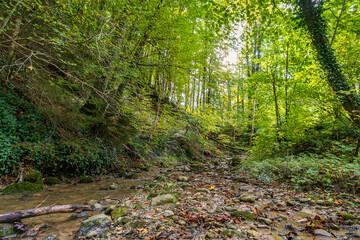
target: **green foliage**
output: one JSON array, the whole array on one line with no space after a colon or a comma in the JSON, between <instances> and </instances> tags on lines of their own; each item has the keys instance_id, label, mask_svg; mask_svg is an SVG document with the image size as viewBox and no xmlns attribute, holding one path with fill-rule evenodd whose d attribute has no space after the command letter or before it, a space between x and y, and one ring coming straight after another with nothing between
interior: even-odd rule
<instances>
[{"instance_id":1,"label":"green foliage","mask_svg":"<svg viewBox=\"0 0 360 240\"><path fill-rule=\"evenodd\" d=\"M293 156L273 158L260 161L252 160L246 161L242 167L242 171L249 171L250 176L262 181L283 182L287 182L293 184L296 189L301 190L309 190L317 188L322 188L339 191L348 191L352 193L358 191L357 187L359 186L357 180L360 176L360 159L356 159L353 163L347 162L341 158L331 155L303 154L298 156Z\"/></svg>"},{"instance_id":2,"label":"green foliage","mask_svg":"<svg viewBox=\"0 0 360 240\"><path fill-rule=\"evenodd\" d=\"M168 194L173 193L175 187L176 188L178 186L177 183L171 183L167 181L166 177L162 176L160 176L159 175L158 180L163 180L163 183L155 183L151 184L151 188L147 198L149 199L160 195Z\"/></svg>"}]
</instances>

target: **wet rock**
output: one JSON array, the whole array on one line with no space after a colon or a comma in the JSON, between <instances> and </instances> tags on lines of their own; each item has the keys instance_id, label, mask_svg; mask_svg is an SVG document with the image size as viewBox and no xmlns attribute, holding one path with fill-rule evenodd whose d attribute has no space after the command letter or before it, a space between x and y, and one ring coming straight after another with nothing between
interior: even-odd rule
<instances>
[{"instance_id":1,"label":"wet rock","mask_svg":"<svg viewBox=\"0 0 360 240\"><path fill-rule=\"evenodd\" d=\"M358 233L353 232L350 232L346 233L346 236L350 239L360 239L360 234Z\"/></svg>"},{"instance_id":2,"label":"wet rock","mask_svg":"<svg viewBox=\"0 0 360 240\"><path fill-rule=\"evenodd\" d=\"M79 218L83 218L88 216L89 212L87 211L82 211L84 212L76 213L72 214L71 218L76 218L74 219Z\"/></svg>"},{"instance_id":3,"label":"wet rock","mask_svg":"<svg viewBox=\"0 0 360 240\"><path fill-rule=\"evenodd\" d=\"M314 231L314 235L316 236L323 237L333 238L332 234L322 229L315 229Z\"/></svg>"},{"instance_id":4,"label":"wet rock","mask_svg":"<svg viewBox=\"0 0 360 240\"><path fill-rule=\"evenodd\" d=\"M184 176L178 176L177 181L182 182L188 182L189 181L188 177Z\"/></svg>"},{"instance_id":5,"label":"wet rock","mask_svg":"<svg viewBox=\"0 0 360 240\"><path fill-rule=\"evenodd\" d=\"M166 210L163 212L163 216L168 217L170 217L174 215L174 212L170 210Z\"/></svg>"},{"instance_id":6,"label":"wet rock","mask_svg":"<svg viewBox=\"0 0 360 240\"><path fill-rule=\"evenodd\" d=\"M243 202L254 203L255 202L255 198L250 196L242 196L238 199Z\"/></svg>"},{"instance_id":7,"label":"wet rock","mask_svg":"<svg viewBox=\"0 0 360 240\"><path fill-rule=\"evenodd\" d=\"M288 218L288 217L282 214L279 214L276 218L283 220L287 220Z\"/></svg>"},{"instance_id":8,"label":"wet rock","mask_svg":"<svg viewBox=\"0 0 360 240\"><path fill-rule=\"evenodd\" d=\"M164 194L166 195L161 195L152 199L151 201L151 205L154 206L155 206L167 203L175 203L177 201L176 197L172 194Z\"/></svg>"},{"instance_id":9,"label":"wet rock","mask_svg":"<svg viewBox=\"0 0 360 240\"><path fill-rule=\"evenodd\" d=\"M12 223L0 223L0 239L1 239L12 236L15 237L16 237L16 236L19 232L17 231Z\"/></svg>"},{"instance_id":10,"label":"wet rock","mask_svg":"<svg viewBox=\"0 0 360 240\"><path fill-rule=\"evenodd\" d=\"M271 219L259 217L258 220L259 222L267 225L271 225L272 221Z\"/></svg>"},{"instance_id":11,"label":"wet rock","mask_svg":"<svg viewBox=\"0 0 360 240\"><path fill-rule=\"evenodd\" d=\"M114 183L110 185L109 188L111 190L117 190L121 189L121 186L116 183Z\"/></svg>"},{"instance_id":12,"label":"wet rock","mask_svg":"<svg viewBox=\"0 0 360 240\"><path fill-rule=\"evenodd\" d=\"M85 236L88 238L97 237L103 237L109 228L112 222L110 217L104 214L100 214L91 217L86 220L81 224L79 232L79 236L83 237Z\"/></svg>"},{"instance_id":13,"label":"wet rock","mask_svg":"<svg viewBox=\"0 0 360 240\"><path fill-rule=\"evenodd\" d=\"M182 225L186 225L186 222L184 220L180 220L179 219L178 224Z\"/></svg>"},{"instance_id":14,"label":"wet rock","mask_svg":"<svg viewBox=\"0 0 360 240\"><path fill-rule=\"evenodd\" d=\"M94 182L94 178L90 176L83 176L81 177L80 178L79 183L90 183Z\"/></svg>"},{"instance_id":15,"label":"wet rock","mask_svg":"<svg viewBox=\"0 0 360 240\"><path fill-rule=\"evenodd\" d=\"M50 234L41 239L44 240L60 240L60 239L57 235L53 234Z\"/></svg>"}]
</instances>

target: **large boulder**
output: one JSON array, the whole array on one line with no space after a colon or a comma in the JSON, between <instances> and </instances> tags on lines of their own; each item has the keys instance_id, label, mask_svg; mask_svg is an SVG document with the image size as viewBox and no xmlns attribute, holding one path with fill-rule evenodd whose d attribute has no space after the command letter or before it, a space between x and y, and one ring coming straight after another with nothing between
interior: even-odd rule
<instances>
[{"instance_id":1,"label":"large boulder","mask_svg":"<svg viewBox=\"0 0 360 240\"><path fill-rule=\"evenodd\" d=\"M80 238L87 237L85 238L102 237L106 234L112 222L112 221L110 217L104 214L101 214L90 217L81 224L78 236Z\"/></svg>"}]
</instances>

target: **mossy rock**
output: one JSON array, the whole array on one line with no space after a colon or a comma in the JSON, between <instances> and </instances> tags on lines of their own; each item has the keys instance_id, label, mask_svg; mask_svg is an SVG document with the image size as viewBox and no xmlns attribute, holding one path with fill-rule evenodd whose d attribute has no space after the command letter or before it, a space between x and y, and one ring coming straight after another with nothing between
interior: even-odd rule
<instances>
[{"instance_id":1,"label":"mossy rock","mask_svg":"<svg viewBox=\"0 0 360 240\"><path fill-rule=\"evenodd\" d=\"M249 220L254 221L256 218L256 216L252 213L248 211L235 211L231 213L231 216L239 218L246 218L244 219Z\"/></svg>"},{"instance_id":2,"label":"mossy rock","mask_svg":"<svg viewBox=\"0 0 360 240\"><path fill-rule=\"evenodd\" d=\"M129 209L129 207L123 206L119 206L112 210L110 214L112 219L119 219L117 218L125 216L126 213Z\"/></svg>"},{"instance_id":3,"label":"mossy rock","mask_svg":"<svg viewBox=\"0 0 360 240\"><path fill-rule=\"evenodd\" d=\"M245 237L244 234L241 233L231 229L228 229L224 230L221 234L224 236L232 238L232 237L236 237L243 238Z\"/></svg>"},{"instance_id":4,"label":"mossy rock","mask_svg":"<svg viewBox=\"0 0 360 240\"><path fill-rule=\"evenodd\" d=\"M338 213L339 217L340 216L345 220L351 220L356 219L355 215L343 212Z\"/></svg>"},{"instance_id":5,"label":"mossy rock","mask_svg":"<svg viewBox=\"0 0 360 240\"><path fill-rule=\"evenodd\" d=\"M94 182L94 178L90 176L84 176L80 177L80 178L79 182L82 183L90 183Z\"/></svg>"},{"instance_id":6,"label":"mossy rock","mask_svg":"<svg viewBox=\"0 0 360 240\"><path fill-rule=\"evenodd\" d=\"M128 223L132 228L137 229L145 227L147 223L146 221L136 220L137 221L133 221L129 223Z\"/></svg>"},{"instance_id":7,"label":"mossy rock","mask_svg":"<svg viewBox=\"0 0 360 240\"><path fill-rule=\"evenodd\" d=\"M13 236L17 235L19 232L15 229L13 224L11 223L0 223L0 239L5 239L6 237Z\"/></svg>"},{"instance_id":8,"label":"mossy rock","mask_svg":"<svg viewBox=\"0 0 360 240\"><path fill-rule=\"evenodd\" d=\"M44 189L44 185L41 183L42 184L37 184L25 181L24 182L16 183L11 184L4 188L3 190L3 194L6 195L19 194L23 193L36 192L42 191Z\"/></svg>"},{"instance_id":9,"label":"mossy rock","mask_svg":"<svg viewBox=\"0 0 360 240\"><path fill-rule=\"evenodd\" d=\"M28 173L25 180L28 182L38 184L43 184L42 179L42 173L40 172L34 171L36 172L32 172Z\"/></svg>"},{"instance_id":10,"label":"mossy rock","mask_svg":"<svg viewBox=\"0 0 360 240\"><path fill-rule=\"evenodd\" d=\"M62 181L56 177L49 177L45 178L45 183L48 185L53 185L60 184Z\"/></svg>"}]
</instances>

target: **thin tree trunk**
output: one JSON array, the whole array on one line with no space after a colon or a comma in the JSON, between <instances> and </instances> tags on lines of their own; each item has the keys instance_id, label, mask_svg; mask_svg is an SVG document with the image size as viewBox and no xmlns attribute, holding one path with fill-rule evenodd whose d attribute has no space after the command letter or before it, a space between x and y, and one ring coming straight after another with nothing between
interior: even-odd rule
<instances>
[{"instance_id":1,"label":"thin tree trunk","mask_svg":"<svg viewBox=\"0 0 360 240\"><path fill-rule=\"evenodd\" d=\"M339 16L337 20L336 26L334 30L334 33L333 33L330 45L330 49L334 41L337 30L338 27L341 19L341 17L345 8L346 0L344 0L342 8Z\"/></svg>"},{"instance_id":2,"label":"thin tree trunk","mask_svg":"<svg viewBox=\"0 0 360 240\"><path fill-rule=\"evenodd\" d=\"M255 122L256 106L256 98L254 95L253 102L252 110L251 127L250 139L249 143L250 149L252 146L252 140L255 130ZM253 94L256 95L256 94L257 93Z\"/></svg>"},{"instance_id":3,"label":"thin tree trunk","mask_svg":"<svg viewBox=\"0 0 360 240\"><path fill-rule=\"evenodd\" d=\"M288 100L288 64L289 48L289 40L287 43L286 61L286 65L285 82L285 122L289 121L288 120L289 109Z\"/></svg>"}]
</instances>

